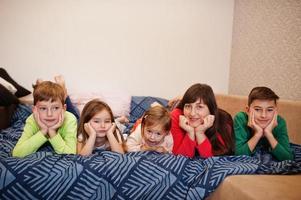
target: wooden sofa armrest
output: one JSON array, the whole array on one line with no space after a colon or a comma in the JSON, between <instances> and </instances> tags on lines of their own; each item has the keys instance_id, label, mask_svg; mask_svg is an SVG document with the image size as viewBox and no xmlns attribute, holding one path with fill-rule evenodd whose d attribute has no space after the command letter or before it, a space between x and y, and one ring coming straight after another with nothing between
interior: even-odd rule
<instances>
[{"instance_id":1,"label":"wooden sofa armrest","mask_svg":"<svg viewBox=\"0 0 301 200\"><path fill-rule=\"evenodd\" d=\"M219 199L228 200L259 200L278 199L282 199L299 200L301 196L301 174L296 175L240 175L230 176L225 179L218 187L206 200L221 200Z\"/></svg>"}]
</instances>

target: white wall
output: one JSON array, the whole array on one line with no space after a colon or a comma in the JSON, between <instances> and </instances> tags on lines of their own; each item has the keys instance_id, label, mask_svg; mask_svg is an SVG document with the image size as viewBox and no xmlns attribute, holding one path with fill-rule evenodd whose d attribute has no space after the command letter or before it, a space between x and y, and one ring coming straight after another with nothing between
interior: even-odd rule
<instances>
[{"instance_id":1,"label":"white wall","mask_svg":"<svg viewBox=\"0 0 301 200\"><path fill-rule=\"evenodd\" d=\"M77 91L123 90L133 95L149 95L169 98L185 91L192 83L199 82L210 84L216 92L227 93L228 87L234 0L221 1L217 0L28 0L24 1L12 0L0 0L0 66L5 68L17 81L31 89L31 84L38 78L49 79L58 74L64 74L69 90Z\"/></svg>"}]
</instances>

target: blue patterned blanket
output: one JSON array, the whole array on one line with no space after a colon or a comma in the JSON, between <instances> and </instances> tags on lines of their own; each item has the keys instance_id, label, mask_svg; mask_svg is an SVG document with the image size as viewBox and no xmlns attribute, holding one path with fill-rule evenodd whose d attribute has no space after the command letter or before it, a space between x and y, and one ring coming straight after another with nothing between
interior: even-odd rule
<instances>
[{"instance_id":1,"label":"blue patterned blanket","mask_svg":"<svg viewBox=\"0 0 301 200\"><path fill-rule=\"evenodd\" d=\"M40 151L22 159L11 157L11 152L21 134L25 119L31 113L30 109L24 106L20 106L15 114L11 127L0 132L0 199L115 199L204 199L217 188L224 178L230 175L245 174L290 174L301 173L301 146L292 144L295 154L295 160L278 162L270 158L268 154L260 153L253 157L245 156L234 156L214 157L207 159L196 158L190 159L185 157L153 152L140 152L121 155L117 153L105 151L97 151L92 156L84 157L77 155L56 155L49 146L43 147Z\"/></svg>"}]
</instances>

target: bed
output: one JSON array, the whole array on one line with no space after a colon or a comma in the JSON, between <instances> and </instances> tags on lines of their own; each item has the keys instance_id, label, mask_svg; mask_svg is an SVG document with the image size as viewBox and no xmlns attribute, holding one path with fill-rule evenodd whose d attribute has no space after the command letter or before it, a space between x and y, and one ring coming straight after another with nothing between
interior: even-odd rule
<instances>
[{"instance_id":1,"label":"bed","mask_svg":"<svg viewBox=\"0 0 301 200\"><path fill-rule=\"evenodd\" d=\"M254 157L244 156L225 156L203 159L199 157L192 159L182 156L176 156L168 154L162 154L155 152L144 152L128 153L123 155L107 151L95 151L93 155L86 157L75 155L55 154L49 146L45 145L39 151L24 158L13 158L11 152L18 139L21 135L25 120L31 113L30 107L20 104L17 108L13 116L9 127L0 131L0 199L126 199L204 199L214 192L226 177L234 175L267 174L301 174L301 145L291 144L295 154L295 160L278 162L264 152L258 152ZM130 113L129 111L130 122L125 132L129 131L135 121L155 100L166 107L167 100L161 98L138 96L133 96L131 100Z\"/></svg>"}]
</instances>

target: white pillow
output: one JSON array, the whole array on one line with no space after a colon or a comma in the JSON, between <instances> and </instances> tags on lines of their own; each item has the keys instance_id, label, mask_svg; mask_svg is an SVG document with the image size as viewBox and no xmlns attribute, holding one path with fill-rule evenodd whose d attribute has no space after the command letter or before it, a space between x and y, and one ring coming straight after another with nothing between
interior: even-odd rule
<instances>
[{"instance_id":1,"label":"white pillow","mask_svg":"<svg viewBox=\"0 0 301 200\"><path fill-rule=\"evenodd\" d=\"M102 92L104 93L98 92L77 92L73 93L70 93L70 98L73 104L77 107L80 112L82 111L86 103L94 99L98 99L107 103L110 107L115 117L124 116L129 116L130 111L131 97L130 95L123 92Z\"/></svg>"},{"instance_id":2,"label":"white pillow","mask_svg":"<svg viewBox=\"0 0 301 200\"><path fill-rule=\"evenodd\" d=\"M2 85L7 89L13 94L15 94L17 90L13 85L1 77L0 78L0 84Z\"/></svg>"}]
</instances>

